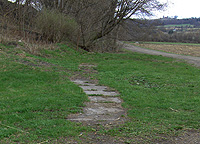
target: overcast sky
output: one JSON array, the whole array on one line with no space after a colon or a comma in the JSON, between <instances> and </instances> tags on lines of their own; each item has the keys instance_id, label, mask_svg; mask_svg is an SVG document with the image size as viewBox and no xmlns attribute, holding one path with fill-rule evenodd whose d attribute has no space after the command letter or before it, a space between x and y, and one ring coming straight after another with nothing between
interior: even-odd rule
<instances>
[{"instance_id":1,"label":"overcast sky","mask_svg":"<svg viewBox=\"0 0 200 144\"><path fill-rule=\"evenodd\" d=\"M168 2L169 4L169 5L166 9L166 11L162 12L163 11L159 12L155 12L156 16L152 18L159 18L165 16L178 16L178 18L183 18L198 17L199 19L200 15L200 0L160 0L158 1L164 2Z\"/></svg>"}]
</instances>

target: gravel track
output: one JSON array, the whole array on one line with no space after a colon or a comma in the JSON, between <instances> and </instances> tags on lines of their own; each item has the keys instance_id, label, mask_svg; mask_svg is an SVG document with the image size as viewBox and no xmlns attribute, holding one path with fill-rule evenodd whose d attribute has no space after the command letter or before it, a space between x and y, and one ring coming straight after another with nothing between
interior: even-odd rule
<instances>
[{"instance_id":1,"label":"gravel track","mask_svg":"<svg viewBox=\"0 0 200 144\"><path fill-rule=\"evenodd\" d=\"M141 53L152 55L158 55L166 57L176 58L177 59L181 59L186 61L191 64L196 65L194 66L200 67L200 57L187 56L183 55L173 54L159 51L147 49L139 47L129 44L124 44L123 47L124 48L131 51Z\"/></svg>"}]
</instances>

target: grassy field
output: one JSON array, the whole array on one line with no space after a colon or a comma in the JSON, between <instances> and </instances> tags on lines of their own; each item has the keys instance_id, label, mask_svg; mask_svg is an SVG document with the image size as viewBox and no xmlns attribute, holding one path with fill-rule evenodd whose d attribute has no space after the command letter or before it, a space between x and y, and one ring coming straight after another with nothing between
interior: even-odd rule
<instances>
[{"instance_id":1,"label":"grassy field","mask_svg":"<svg viewBox=\"0 0 200 144\"><path fill-rule=\"evenodd\" d=\"M60 55L59 50L54 50L58 52L48 51L44 51L44 57L39 57L27 54L20 50L11 46L5 46L1 45L0 62L0 85L0 135L1 143L5 143L24 142L22 143L38 142L50 139L55 139L61 136L77 136L82 132L88 130L84 127L81 127L74 123L72 123L66 120L68 114L73 113L80 112L83 105L83 102L87 100L87 96L82 91L79 87L69 81L67 77L70 74L63 70L77 70L78 63L75 59L76 53L66 49L66 54L69 55L73 53L74 57L65 57L65 61L61 63L62 56ZM46 59L46 66L37 67L36 64ZM52 62L54 65L48 65L48 62Z\"/></svg>"},{"instance_id":2,"label":"grassy field","mask_svg":"<svg viewBox=\"0 0 200 144\"><path fill-rule=\"evenodd\" d=\"M102 63L99 67L100 76L99 77L101 83L115 88L119 91L124 102L123 106L128 109L129 116L132 120L123 126L106 132L114 135L119 134L131 136L138 135L150 132L154 134L168 134L177 130L181 130L189 128L198 128L199 126L199 106L200 99L198 90L200 77L198 75L199 69L188 66L185 64L178 63L166 58L154 56L140 55L139 54L131 55L127 54L123 56L119 56L111 61ZM109 66L105 65L109 62Z\"/></svg>"},{"instance_id":3,"label":"grassy field","mask_svg":"<svg viewBox=\"0 0 200 144\"><path fill-rule=\"evenodd\" d=\"M177 62L176 60L159 56L153 56L129 52L125 52L112 54L106 53L105 54L95 53L78 52L66 45L60 44L52 50L40 50L40 56L30 54L17 47L12 46L0 45L0 128L0 143L38 143L54 141L60 139L69 139L68 142L73 141L79 141L80 134L86 135L95 130L90 127L68 121L67 114L81 112L83 106L83 102L88 101L87 97L80 88L71 82L69 78L77 72L81 72L78 68L79 64L84 63L97 64L98 74L94 74L93 77L98 79L100 84L106 85L119 91L124 102L123 107L127 109L129 120L125 124L107 129L102 127L94 132L107 136L112 136L133 141L138 137L144 141L149 141L162 140L167 137L176 135L183 131L190 129L199 129L200 111L199 107L200 101L200 95L199 91L200 87L200 70L185 63ZM84 143L84 138L80 140Z\"/></svg>"}]
</instances>

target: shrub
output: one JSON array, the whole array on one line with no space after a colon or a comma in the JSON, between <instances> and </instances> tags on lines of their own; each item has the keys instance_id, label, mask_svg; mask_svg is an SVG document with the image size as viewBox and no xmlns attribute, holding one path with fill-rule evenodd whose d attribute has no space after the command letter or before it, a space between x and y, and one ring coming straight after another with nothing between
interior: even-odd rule
<instances>
[{"instance_id":1,"label":"shrub","mask_svg":"<svg viewBox=\"0 0 200 144\"><path fill-rule=\"evenodd\" d=\"M56 10L52 10L44 9L41 13L36 19L36 28L42 35L42 39L45 40L52 42L59 42L65 39L70 39L76 32L77 26L78 26L75 20Z\"/></svg>"},{"instance_id":2,"label":"shrub","mask_svg":"<svg viewBox=\"0 0 200 144\"><path fill-rule=\"evenodd\" d=\"M111 38L107 36L104 37L99 39L95 41L89 46L87 47L89 50L90 51L103 53L106 52L118 52L120 48L121 44L117 42L117 40L113 38Z\"/></svg>"}]
</instances>

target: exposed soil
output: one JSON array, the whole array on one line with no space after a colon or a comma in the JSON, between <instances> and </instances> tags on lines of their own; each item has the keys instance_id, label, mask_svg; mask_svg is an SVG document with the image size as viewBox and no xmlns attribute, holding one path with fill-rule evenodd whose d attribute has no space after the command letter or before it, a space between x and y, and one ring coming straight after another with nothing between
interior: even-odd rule
<instances>
[{"instance_id":1,"label":"exposed soil","mask_svg":"<svg viewBox=\"0 0 200 144\"><path fill-rule=\"evenodd\" d=\"M184 133L178 137L174 137L169 140L165 142L162 143L165 144L200 144L200 133L199 131L191 130L189 131L188 131Z\"/></svg>"}]
</instances>

